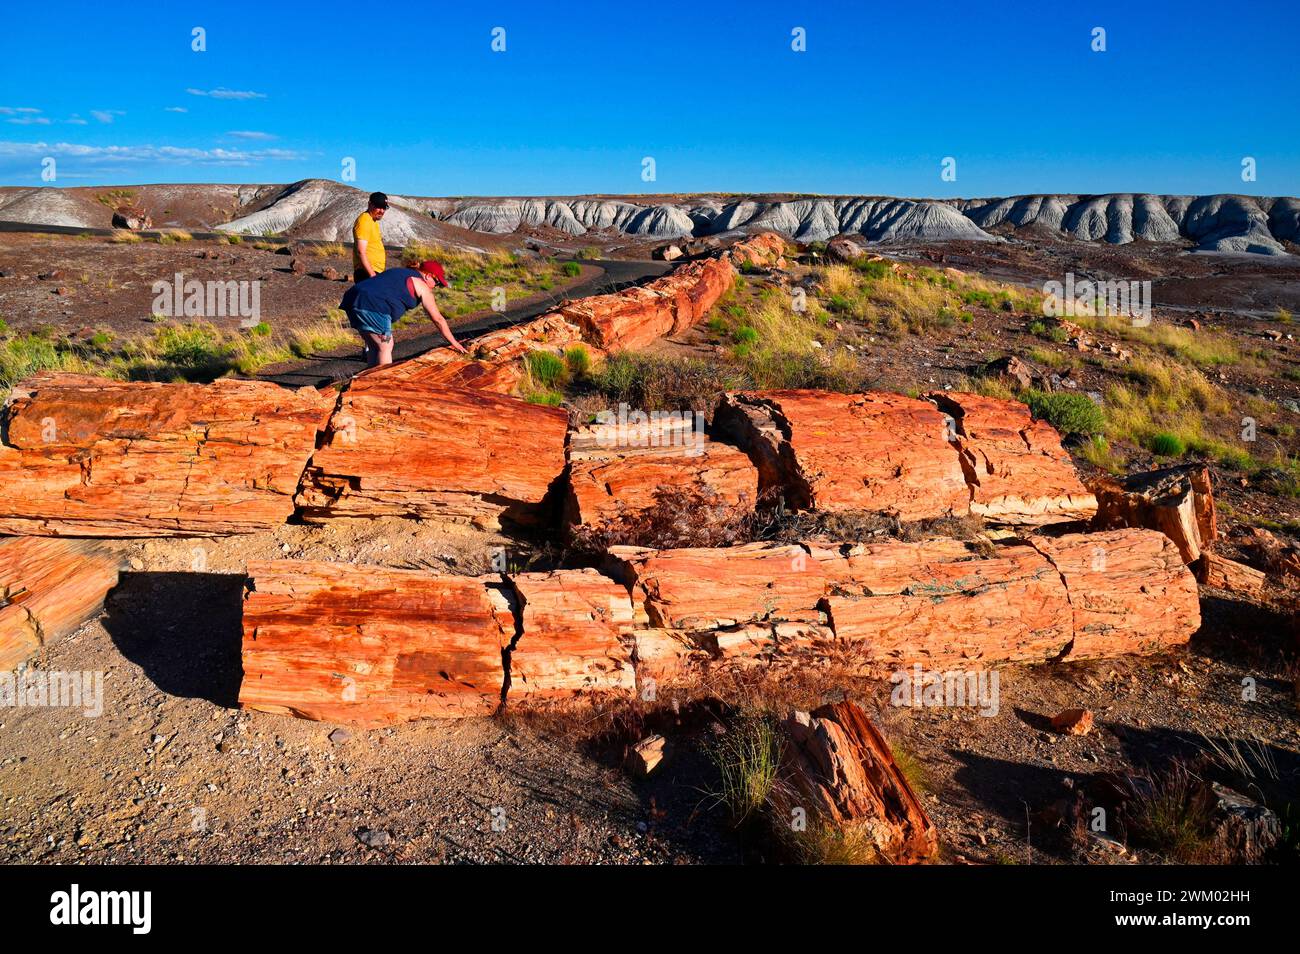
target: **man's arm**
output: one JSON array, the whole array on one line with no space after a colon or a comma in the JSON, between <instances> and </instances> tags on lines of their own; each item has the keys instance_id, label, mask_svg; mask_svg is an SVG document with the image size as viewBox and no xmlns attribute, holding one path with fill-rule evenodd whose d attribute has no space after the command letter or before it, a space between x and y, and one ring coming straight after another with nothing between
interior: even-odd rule
<instances>
[{"instance_id":1,"label":"man's arm","mask_svg":"<svg viewBox=\"0 0 1300 954\"><path fill-rule=\"evenodd\" d=\"M368 242L364 239L356 238L355 242L358 254L364 268L370 277L374 277L376 272L369 260L367 252Z\"/></svg>"},{"instance_id":2,"label":"man's arm","mask_svg":"<svg viewBox=\"0 0 1300 954\"><path fill-rule=\"evenodd\" d=\"M421 303L438 330L448 342L453 351L460 353L466 353L466 349L458 342L437 306L432 288L426 283L422 281L414 281L418 286L418 296Z\"/></svg>"}]
</instances>

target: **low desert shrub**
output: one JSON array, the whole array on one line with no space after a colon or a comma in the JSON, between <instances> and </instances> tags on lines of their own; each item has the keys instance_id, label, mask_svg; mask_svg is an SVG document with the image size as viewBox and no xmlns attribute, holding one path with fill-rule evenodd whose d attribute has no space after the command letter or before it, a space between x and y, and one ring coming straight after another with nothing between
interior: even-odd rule
<instances>
[{"instance_id":1,"label":"low desert shrub","mask_svg":"<svg viewBox=\"0 0 1300 954\"><path fill-rule=\"evenodd\" d=\"M1105 421L1101 408L1088 396L1069 392L1045 392L1032 388L1023 395L1035 418L1045 420L1063 434L1088 436L1103 432Z\"/></svg>"}]
</instances>

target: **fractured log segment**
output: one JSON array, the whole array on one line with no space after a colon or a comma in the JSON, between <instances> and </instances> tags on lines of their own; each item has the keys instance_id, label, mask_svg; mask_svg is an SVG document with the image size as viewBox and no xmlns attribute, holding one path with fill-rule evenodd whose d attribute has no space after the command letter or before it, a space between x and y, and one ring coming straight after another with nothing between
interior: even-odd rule
<instances>
[{"instance_id":1,"label":"fractured log segment","mask_svg":"<svg viewBox=\"0 0 1300 954\"><path fill-rule=\"evenodd\" d=\"M1202 554L1196 565L1197 579L1201 584L1244 596L1251 599L1259 599L1263 594L1267 579L1266 574L1247 565L1207 551Z\"/></svg>"},{"instance_id":2,"label":"fractured log segment","mask_svg":"<svg viewBox=\"0 0 1300 954\"><path fill-rule=\"evenodd\" d=\"M749 266L764 268L784 268L786 263L784 258L785 240L781 235L773 232L764 232L755 235L732 246L725 254L738 268Z\"/></svg>"},{"instance_id":3,"label":"fractured log segment","mask_svg":"<svg viewBox=\"0 0 1300 954\"><path fill-rule=\"evenodd\" d=\"M66 540L32 537L0 538L0 671L12 670L36 653L40 648L70 633L98 613L109 590L116 585L122 556L112 545L90 540Z\"/></svg>"},{"instance_id":4,"label":"fractured log segment","mask_svg":"<svg viewBox=\"0 0 1300 954\"><path fill-rule=\"evenodd\" d=\"M509 704L535 705L545 701L571 701L583 696L614 692L630 693L635 686L631 641L627 635L634 622L634 608L627 589L590 568L514 574L508 581L516 596L520 623L519 634L510 651Z\"/></svg>"},{"instance_id":5,"label":"fractured log segment","mask_svg":"<svg viewBox=\"0 0 1300 954\"><path fill-rule=\"evenodd\" d=\"M1001 524L1036 525L1091 519L1097 510L1097 500L1081 481L1070 457L1061 444L1060 434L1048 423L1034 419L1028 407L1022 403L959 392L937 392L928 396L955 421L952 441L958 449L970 492L970 513Z\"/></svg>"},{"instance_id":6,"label":"fractured log segment","mask_svg":"<svg viewBox=\"0 0 1300 954\"><path fill-rule=\"evenodd\" d=\"M570 302L553 313L581 328L585 340L606 352L641 348L659 338L680 333L695 325L729 289L735 274L729 261L717 258L680 266L667 275L641 286L606 295L592 296Z\"/></svg>"},{"instance_id":7,"label":"fractured log segment","mask_svg":"<svg viewBox=\"0 0 1300 954\"><path fill-rule=\"evenodd\" d=\"M1146 529L1128 529L1055 537L1035 536L1030 541L1059 571L1069 596L1073 622L1073 639L1065 654L1068 659L1091 658L1162 651L1186 643L1200 626L1200 606L1196 580L1179 556L1178 550L1164 534Z\"/></svg>"},{"instance_id":8,"label":"fractured log segment","mask_svg":"<svg viewBox=\"0 0 1300 954\"><path fill-rule=\"evenodd\" d=\"M327 562L287 560L249 563L250 582L243 609L243 677L238 702L246 708L329 721L383 724L417 718L488 715L499 706L505 675L503 654L516 634L515 614L508 597L493 578L475 578Z\"/></svg>"},{"instance_id":9,"label":"fractured log segment","mask_svg":"<svg viewBox=\"0 0 1300 954\"><path fill-rule=\"evenodd\" d=\"M1033 547L1022 545L999 546L990 555L958 540L930 540L915 543L897 542L847 546L842 552L814 550L830 582L826 602L831 627L839 639L851 643L877 668L898 667L920 663L931 666L954 665L980 660L992 662L1022 661L1045 662L1062 654L1073 637L1072 609L1060 573Z\"/></svg>"},{"instance_id":10,"label":"fractured log segment","mask_svg":"<svg viewBox=\"0 0 1300 954\"><path fill-rule=\"evenodd\" d=\"M293 493L336 398L309 388L292 391L267 382L220 380L208 385L125 382L79 375L43 375L17 389L6 412L5 442L0 448L0 481L6 489L0 501L0 533L22 535L120 537L214 535L250 532L281 524L293 513Z\"/></svg>"},{"instance_id":11,"label":"fractured log segment","mask_svg":"<svg viewBox=\"0 0 1300 954\"><path fill-rule=\"evenodd\" d=\"M818 605L827 583L820 565L800 546L758 543L718 549L694 548L656 551L633 547L612 547L609 551L611 572L631 589L634 601L644 608L650 626L682 630L716 631L748 625L778 622L821 622Z\"/></svg>"},{"instance_id":12,"label":"fractured log segment","mask_svg":"<svg viewBox=\"0 0 1300 954\"><path fill-rule=\"evenodd\" d=\"M583 342L581 330L558 314L550 313L530 321L490 332L468 343L466 356L444 348L437 348L410 359L364 372L358 379L374 376L414 384L479 389L505 394L514 393L525 374L524 360L531 351L542 350L557 354Z\"/></svg>"},{"instance_id":13,"label":"fractured log segment","mask_svg":"<svg viewBox=\"0 0 1300 954\"><path fill-rule=\"evenodd\" d=\"M897 763L889 746L861 708L848 700L808 712L794 711L783 721L782 784L777 787L776 800L784 817L797 808L804 808L811 824L827 824L863 838L882 860L891 863L918 863L932 858L937 852L936 829Z\"/></svg>"},{"instance_id":14,"label":"fractured log segment","mask_svg":"<svg viewBox=\"0 0 1300 954\"><path fill-rule=\"evenodd\" d=\"M1182 465L1127 476L1120 480L1103 479L1093 486L1100 506L1095 520L1098 528L1143 527L1163 532L1174 543L1185 563L1193 564L1217 540L1217 517L1209 469L1204 465Z\"/></svg>"},{"instance_id":15,"label":"fractured log segment","mask_svg":"<svg viewBox=\"0 0 1300 954\"><path fill-rule=\"evenodd\" d=\"M780 492L791 508L830 511L865 510L892 514L906 521L968 512L970 495L957 451L950 445L947 419L933 404L891 393L844 394L807 390L732 393L725 396L713 419L716 432L747 451L759 470L761 491Z\"/></svg>"},{"instance_id":16,"label":"fractured log segment","mask_svg":"<svg viewBox=\"0 0 1300 954\"><path fill-rule=\"evenodd\" d=\"M479 390L418 385L377 375L359 378L344 393L319 450L306 471L297 500L300 515L311 523L339 517L394 516L443 519L497 529L502 519L525 524L539 520L544 499L563 471L567 412Z\"/></svg>"},{"instance_id":17,"label":"fractured log segment","mask_svg":"<svg viewBox=\"0 0 1300 954\"><path fill-rule=\"evenodd\" d=\"M746 454L733 447L709 440L701 431L692 428L690 419L681 418L673 426L600 424L569 433L569 469L565 505L565 522L571 527L597 528L644 513L654 507L665 488L697 493L725 508L753 510L758 494L758 473Z\"/></svg>"}]
</instances>

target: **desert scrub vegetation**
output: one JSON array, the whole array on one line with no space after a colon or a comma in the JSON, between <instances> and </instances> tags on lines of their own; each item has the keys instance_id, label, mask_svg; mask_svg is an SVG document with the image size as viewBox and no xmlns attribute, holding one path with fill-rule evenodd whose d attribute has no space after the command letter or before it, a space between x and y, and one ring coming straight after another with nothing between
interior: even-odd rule
<instances>
[{"instance_id":1,"label":"desert scrub vegetation","mask_svg":"<svg viewBox=\"0 0 1300 954\"><path fill-rule=\"evenodd\" d=\"M615 404L622 403L641 410L684 410L710 413L720 392L747 387L744 377L731 367L699 359L668 357L632 352L612 355L591 375L591 382L596 391Z\"/></svg>"},{"instance_id":2,"label":"desert scrub vegetation","mask_svg":"<svg viewBox=\"0 0 1300 954\"><path fill-rule=\"evenodd\" d=\"M765 809L778 781L781 756L781 740L775 719L767 714L739 716L731 723L724 734L710 743L705 749L717 773L717 788L711 793L715 802L725 806L734 824L740 825L758 815Z\"/></svg>"},{"instance_id":3,"label":"desert scrub vegetation","mask_svg":"<svg viewBox=\"0 0 1300 954\"><path fill-rule=\"evenodd\" d=\"M837 264L821 267L815 271L824 307L838 316L861 322L874 332L894 336L908 333L921 335L959 323L970 324L974 321L973 307L1030 313L1039 308L1040 299L1030 292L953 270L942 271L926 267L897 267L889 261L864 258L850 265Z\"/></svg>"},{"instance_id":4,"label":"desert scrub vegetation","mask_svg":"<svg viewBox=\"0 0 1300 954\"><path fill-rule=\"evenodd\" d=\"M269 365L290 361L355 343L355 334L340 320L342 312L334 312L318 321L280 335L265 321L246 329L224 330L208 322L184 323L165 321L157 325L149 337L117 344L112 334L102 331L76 340L43 332L0 339L0 387L6 390L25 378L42 371L58 371L99 375L115 379L206 382L231 374L251 374Z\"/></svg>"},{"instance_id":5,"label":"desert scrub vegetation","mask_svg":"<svg viewBox=\"0 0 1300 954\"><path fill-rule=\"evenodd\" d=\"M1073 320L1081 327L1143 345L1197 367L1214 367L1240 364L1244 357L1235 343L1227 335L1206 330L1194 331L1188 328L1155 322L1140 326L1123 317L1094 317L1082 316Z\"/></svg>"},{"instance_id":6,"label":"desert scrub vegetation","mask_svg":"<svg viewBox=\"0 0 1300 954\"><path fill-rule=\"evenodd\" d=\"M348 251L342 243L336 242L330 242L328 243L323 243L312 246L312 254L317 257L321 258L342 257L347 255Z\"/></svg>"},{"instance_id":7,"label":"desert scrub vegetation","mask_svg":"<svg viewBox=\"0 0 1300 954\"><path fill-rule=\"evenodd\" d=\"M798 308L795 298L774 288L764 287L754 293L742 279L727 294L705 327L728 349L724 361L747 386L766 389L807 388L852 392L865 389L867 382L856 356L844 346L849 336L832 326L830 314L807 300Z\"/></svg>"},{"instance_id":8,"label":"desert scrub vegetation","mask_svg":"<svg viewBox=\"0 0 1300 954\"><path fill-rule=\"evenodd\" d=\"M1101 433L1106 425L1102 408L1087 395L1067 391L1047 392L1031 389L1024 393L1023 398L1036 418L1046 421L1064 435L1090 436Z\"/></svg>"}]
</instances>

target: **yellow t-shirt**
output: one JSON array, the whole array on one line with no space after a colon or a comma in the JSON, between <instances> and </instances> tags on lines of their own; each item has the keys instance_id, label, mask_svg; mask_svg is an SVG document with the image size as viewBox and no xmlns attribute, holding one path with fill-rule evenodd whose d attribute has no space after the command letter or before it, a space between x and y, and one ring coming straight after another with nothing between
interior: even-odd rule
<instances>
[{"instance_id":1,"label":"yellow t-shirt","mask_svg":"<svg viewBox=\"0 0 1300 954\"><path fill-rule=\"evenodd\" d=\"M385 269L385 251L379 224L366 212L362 212L354 224L353 230L354 242L359 240L367 242L366 254L371 266L378 273ZM359 250L354 244L354 269L364 269Z\"/></svg>"}]
</instances>

